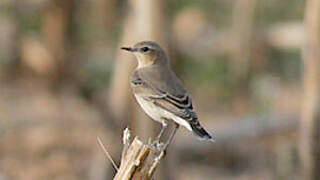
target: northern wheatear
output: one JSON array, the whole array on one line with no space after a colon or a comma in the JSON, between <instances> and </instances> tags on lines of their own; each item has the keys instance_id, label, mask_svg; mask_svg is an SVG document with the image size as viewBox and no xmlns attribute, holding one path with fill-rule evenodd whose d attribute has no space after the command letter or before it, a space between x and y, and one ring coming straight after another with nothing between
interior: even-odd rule
<instances>
[{"instance_id":1,"label":"northern wheatear","mask_svg":"<svg viewBox=\"0 0 320 180\"><path fill-rule=\"evenodd\" d=\"M180 125L195 133L200 139L213 141L213 139L209 133L201 126L192 105L191 99L180 81L170 67L167 55L163 49L156 43L151 41L143 41L136 44L132 47L122 47L121 49L131 52L135 55L138 61L138 65L131 77L130 81L131 87L138 102L144 111L154 120L162 123L162 128L156 139L158 143L167 125L167 120L175 121L176 127L169 139L169 143Z\"/></svg>"}]
</instances>

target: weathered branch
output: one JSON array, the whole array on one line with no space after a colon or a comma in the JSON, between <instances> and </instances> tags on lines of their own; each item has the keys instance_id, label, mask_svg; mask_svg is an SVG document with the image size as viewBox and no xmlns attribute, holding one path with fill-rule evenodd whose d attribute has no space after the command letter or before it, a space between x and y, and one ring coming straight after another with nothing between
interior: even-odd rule
<instances>
[{"instance_id":1,"label":"weathered branch","mask_svg":"<svg viewBox=\"0 0 320 180\"><path fill-rule=\"evenodd\" d=\"M157 148L148 144L144 143L136 136L130 145L130 133L127 128L124 132L123 145L123 149L120 168L114 178L114 180L151 180L153 175L161 160L164 157L166 148Z\"/></svg>"}]
</instances>

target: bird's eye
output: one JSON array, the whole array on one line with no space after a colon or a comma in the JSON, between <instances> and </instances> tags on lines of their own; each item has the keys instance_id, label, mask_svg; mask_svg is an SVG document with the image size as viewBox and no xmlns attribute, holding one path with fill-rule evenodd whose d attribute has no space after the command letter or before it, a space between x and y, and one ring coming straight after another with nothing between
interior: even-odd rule
<instances>
[{"instance_id":1,"label":"bird's eye","mask_svg":"<svg viewBox=\"0 0 320 180\"><path fill-rule=\"evenodd\" d=\"M140 49L142 50L140 51L145 52L147 52L151 49L147 47L144 47Z\"/></svg>"}]
</instances>

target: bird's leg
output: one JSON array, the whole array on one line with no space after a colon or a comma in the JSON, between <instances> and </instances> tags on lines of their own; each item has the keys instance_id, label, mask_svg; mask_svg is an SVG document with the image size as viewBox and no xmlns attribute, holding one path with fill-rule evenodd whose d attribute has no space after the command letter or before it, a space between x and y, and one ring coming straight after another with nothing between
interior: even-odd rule
<instances>
[{"instance_id":1,"label":"bird's leg","mask_svg":"<svg viewBox=\"0 0 320 180\"><path fill-rule=\"evenodd\" d=\"M164 132L168 125L166 121L164 119L162 122L162 127L160 131L153 144L156 145L160 143L160 140Z\"/></svg>"},{"instance_id":2,"label":"bird's leg","mask_svg":"<svg viewBox=\"0 0 320 180\"><path fill-rule=\"evenodd\" d=\"M167 148L170 144L172 142L173 138L174 137L176 133L179 128L179 124L175 123L175 128L169 138L167 142L164 147L164 150L168 149Z\"/></svg>"}]
</instances>

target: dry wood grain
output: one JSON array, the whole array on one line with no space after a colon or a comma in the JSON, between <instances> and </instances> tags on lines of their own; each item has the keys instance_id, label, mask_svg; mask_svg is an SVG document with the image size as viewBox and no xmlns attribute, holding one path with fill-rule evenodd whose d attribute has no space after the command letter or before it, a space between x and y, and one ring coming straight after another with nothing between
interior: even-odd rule
<instances>
[{"instance_id":1,"label":"dry wood grain","mask_svg":"<svg viewBox=\"0 0 320 180\"><path fill-rule=\"evenodd\" d=\"M114 178L114 180L151 180L155 171L163 157L164 157L166 148L156 148L148 144L143 143L138 137L135 137L131 144L130 141L130 136L125 136L126 132L124 134L124 144L120 167L117 173ZM124 131L128 131L127 129Z\"/></svg>"}]
</instances>

